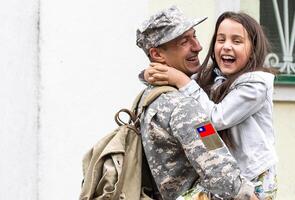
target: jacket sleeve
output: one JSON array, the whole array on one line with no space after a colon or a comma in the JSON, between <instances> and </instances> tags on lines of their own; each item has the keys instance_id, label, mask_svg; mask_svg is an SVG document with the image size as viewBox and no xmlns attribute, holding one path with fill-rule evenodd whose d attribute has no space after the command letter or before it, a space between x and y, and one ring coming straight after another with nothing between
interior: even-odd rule
<instances>
[{"instance_id":1,"label":"jacket sleeve","mask_svg":"<svg viewBox=\"0 0 295 200\"><path fill-rule=\"evenodd\" d=\"M251 81L241 81L237 83L220 103L216 104L210 100L208 96L200 86L193 80L189 84L180 90L185 96L190 96L197 100L205 110L208 115L214 126L217 130L222 130L236 125L243 121L250 116L257 112L263 105L263 103L267 97L267 88L266 84L262 81L253 80Z\"/></svg>"},{"instance_id":2,"label":"jacket sleeve","mask_svg":"<svg viewBox=\"0 0 295 200\"><path fill-rule=\"evenodd\" d=\"M204 111L196 101L192 98L187 98L181 101L173 111L170 121L170 126L173 134L181 144L186 155L189 161L195 169L200 178L200 184L209 191L223 198L233 198L246 200L250 198L254 190L252 185L242 177L240 175L240 171L235 160L231 155L227 147L223 144L217 148L209 150L206 146L204 141L197 132L196 128L208 120L207 116ZM222 142L215 130L214 137L217 137Z\"/></svg>"},{"instance_id":3,"label":"jacket sleeve","mask_svg":"<svg viewBox=\"0 0 295 200\"><path fill-rule=\"evenodd\" d=\"M138 78L140 82L147 86L148 86L148 82L144 79L144 74L145 70L143 70L138 74Z\"/></svg>"}]
</instances>

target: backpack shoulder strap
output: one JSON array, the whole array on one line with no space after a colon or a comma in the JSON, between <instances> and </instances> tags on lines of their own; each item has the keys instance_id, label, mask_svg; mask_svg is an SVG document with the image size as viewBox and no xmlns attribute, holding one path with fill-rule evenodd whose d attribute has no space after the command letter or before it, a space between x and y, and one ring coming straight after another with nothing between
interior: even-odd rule
<instances>
[{"instance_id":1,"label":"backpack shoulder strap","mask_svg":"<svg viewBox=\"0 0 295 200\"><path fill-rule=\"evenodd\" d=\"M144 93L145 89L143 89L136 97L134 101L133 102L131 109L132 112L136 113L136 111L138 107L142 97Z\"/></svg>"},{"instance_id":2,"label":"backpack shoulder strap","mask_svg":"<svg viewBox=\"0 0 295 200\"><path fill-rule=\"evenodd\" d=\"M177 89L171 86L156 86L158 87L154 87L145 98L143 101L142 105L140 105L144 108L148 106L150 104L158 97L163 93L171 92L176 91L177 91Z\"/></svg>"},{"instance_id":3,"label":"backpack shoulder strap","mask_svg":"<svg viewBox=\"0 0 295 200\"><path fill-rule=\"evenodd\" d=\"M141 114L144 110L150 104L159 96L163 93L175 91L177 91L177 89L171 86L158 86L156 87L155 87L147 94L141 102L141 100L143 96L145 90L143 90L139 93L135 99L133 104L131 110L127 109L122 109L118 111L115 115L115 120L116 122L119 126L124 125L134 125L128 127L131 128L137 132L138 133L139 133L138 129L139 125L139 119ZM120 119L120 113L126 113L129 117L129 122L127 123Z\"/></svg>"},{"instance_id":4,"label":"backpack shoulder strap","mask_svg":"<svg viewBox=\"0 0 295 200\"><path fill-rule=\"evenodd\" d=\"M163 93L171 92L176 91L177 91L177 89L171 86L158 86L156 87L155 87L146 95L142 101L141 100L141 99L143 95L144 91L141 92L136 99L132 107L132 109L136 114L136 116L140 116L141 114L144 110L148 106L158 97ZM137 111L139 112L136 112Z\"/></svg>"},{"instance_id":5,"label":"backpack shoulder strap","mask_svg":"<svg viewBox=\"0 0 295 200\"><path fill-rule=\"evenodd\" d=\"M151 103L159 96L163 93L171 92L173 91L177 91L177 89L171 86L156 86L150 91L143 101L142 105L141 106L145 108L146 107ZM138 107L142 97L145 90L142 90L137 96L134 101L131 110L134 111L138 108Z\"/></svg>"}]
</instances>

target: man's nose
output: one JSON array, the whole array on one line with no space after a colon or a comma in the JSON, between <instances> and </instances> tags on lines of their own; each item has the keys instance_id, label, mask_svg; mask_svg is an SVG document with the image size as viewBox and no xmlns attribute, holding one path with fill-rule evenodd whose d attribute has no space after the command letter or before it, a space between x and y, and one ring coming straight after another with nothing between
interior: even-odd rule
<instances>
[{"instance_id":1,"label":"man's nose","mask_svg":"<svg viewBox=\"0 0 295 200\"><path fill-rule=\"evenodd\" d=\"M192 48L191 46L192 51L196 52L200 52L202 49L202 47L197 39L193 39L192 44Z\"/></svg>"}]
</instances>

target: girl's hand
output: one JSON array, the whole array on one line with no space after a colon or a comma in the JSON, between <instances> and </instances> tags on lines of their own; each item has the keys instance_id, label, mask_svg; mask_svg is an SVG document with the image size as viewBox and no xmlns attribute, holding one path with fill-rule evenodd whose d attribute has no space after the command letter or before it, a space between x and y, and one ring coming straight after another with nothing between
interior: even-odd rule
<instances>
[{"instance_id":1,"label":"girl's hand","mask_svg":"<svg viewBox=\"0 0 295 200\"><path fill-rule=\"evenodd\" d=\"M166 65L158 63L151 63L149 67L145 70L144 75L145 80L149 83L155 85L170 85L175 86L178 88L180 88L186 85L191 80L187 75L180 71L172 67L170 67Z\"/></svg>"},{"instance_id":2,"label":"girl's hand","mask_svg":"<svg viewBox=\"0 0 295 200\"><path fill-rule=\"evenodd\" d=\"M164 73L167 73L169 67L166 65L165 65L158 63L151 63L147 69L145 69L144 74L144 80L153 85L169 85L168 78L166 74Z\"/></svg>"}]
</instances>

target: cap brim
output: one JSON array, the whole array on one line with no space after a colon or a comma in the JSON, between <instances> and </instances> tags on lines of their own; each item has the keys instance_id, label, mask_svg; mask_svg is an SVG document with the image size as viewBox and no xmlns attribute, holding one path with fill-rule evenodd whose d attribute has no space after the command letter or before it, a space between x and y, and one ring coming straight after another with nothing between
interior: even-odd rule
<instances>
[{"instance_id":1,"label":"cap brim","mask_svg":"<svg viewBox=\"0 0 295 200\"><path fill-rule=\"evenodd\" d=\"M207 19L209 17L200 17L202 18L194 19L193 21L193 25L194 23L193 27L201 23Z\"/></svg>"}]
</instances>

